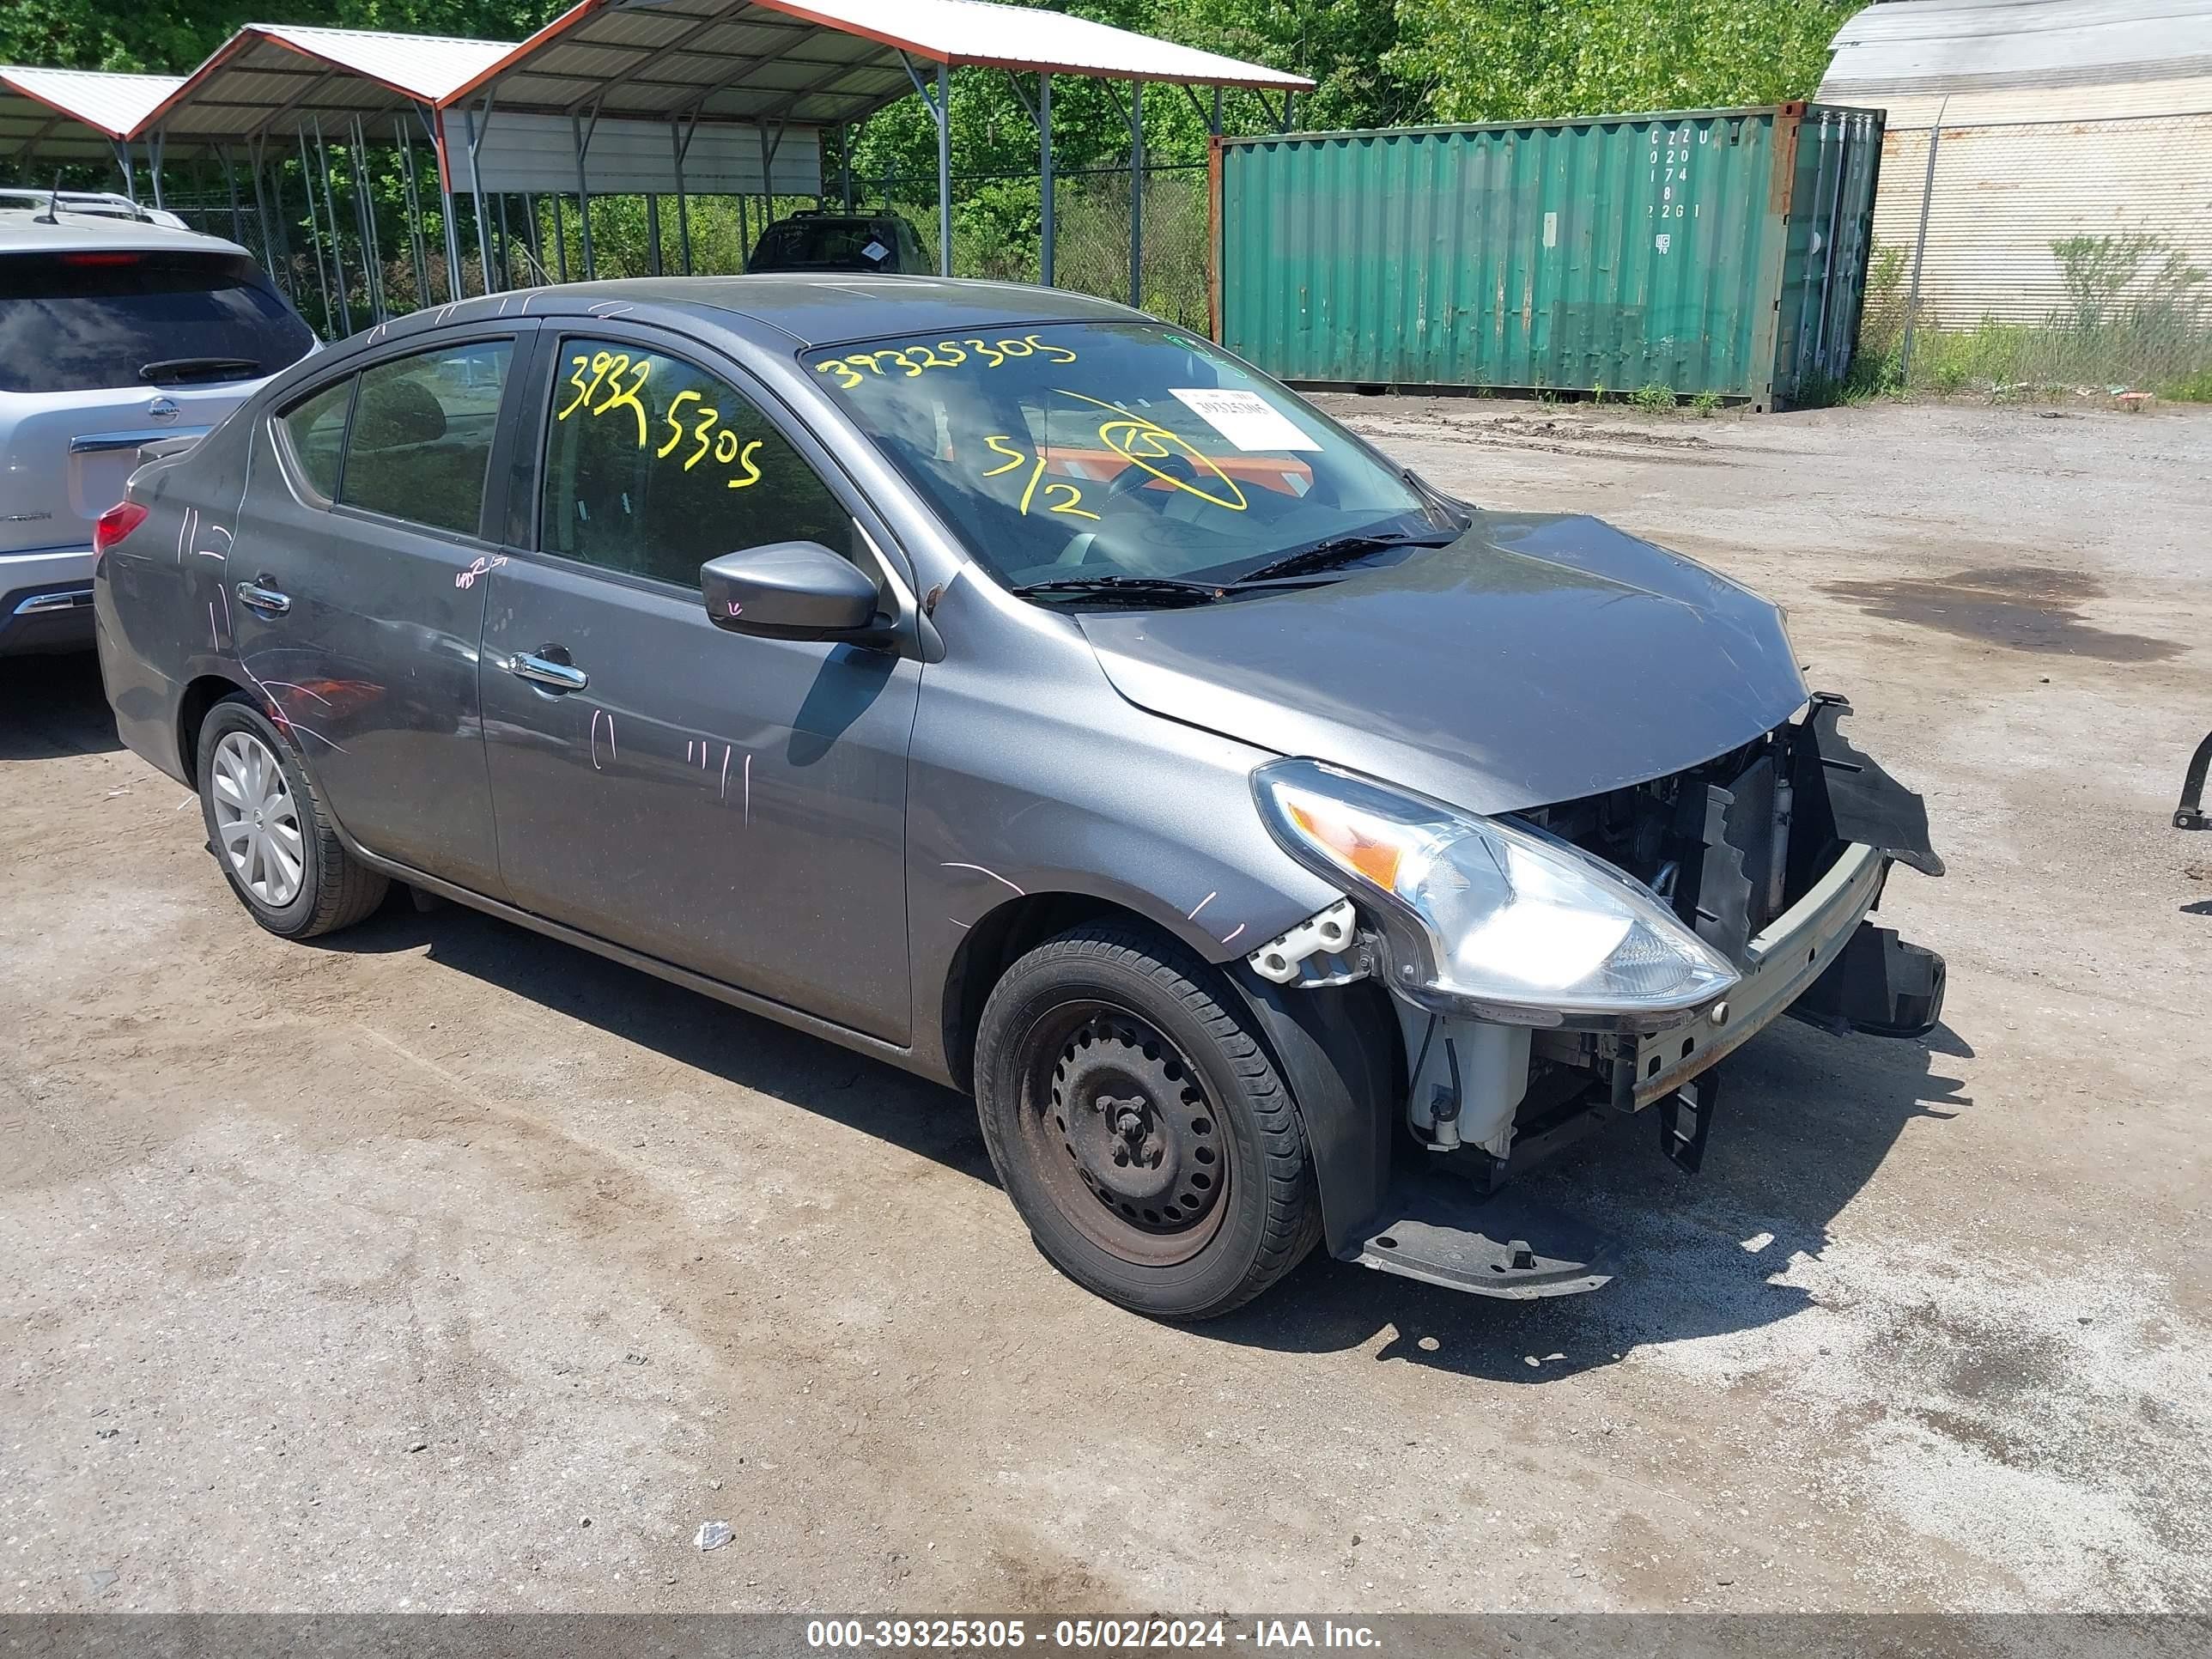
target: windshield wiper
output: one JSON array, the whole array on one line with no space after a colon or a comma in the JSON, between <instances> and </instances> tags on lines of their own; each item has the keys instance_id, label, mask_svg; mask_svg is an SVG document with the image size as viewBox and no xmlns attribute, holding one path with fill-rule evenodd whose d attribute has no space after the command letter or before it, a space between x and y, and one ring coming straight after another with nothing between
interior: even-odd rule
<instances>
[{"instance_id":1,"label":"windshield wiper","mask_svg":"<svg viewBox=\"0 0 2212 1659\"><path fill-rule=\"evenodd\" d=\"M1010 590L1018 597L1046 597L1063 595L1148 604L1170 603L1209 603L1223 597L1223 586L1166 578L1112 575L1100 576L1050 580L1018 586Z\"/></svg>"},{"instance_id":2,"label":"windshield wiper","mask_svg":"<svg viewBox=\"0 0 2212 1659\"><path fill-rule=\"evenodd\" d=\"M1380 550L1400 546L1441 547L1457 538L1397 533L1364 533L1338 537L1263 564L1237 578L1230 586L1239 587L1255 583L1313 574L1352 562Z\"/></svg>"},{"instance_id":3,"label":"windshield wiper","mask_svg":"<svg viewBox=\"0 0 2212 1659\"><path fill-rule=\"evenodd\" d=\"M148 362L139 371L141 380L155 384L171 383L189 379L220 379L258 376L262 368L257 360L234 356L191 356Z\"/></svg>"}]
</instances>

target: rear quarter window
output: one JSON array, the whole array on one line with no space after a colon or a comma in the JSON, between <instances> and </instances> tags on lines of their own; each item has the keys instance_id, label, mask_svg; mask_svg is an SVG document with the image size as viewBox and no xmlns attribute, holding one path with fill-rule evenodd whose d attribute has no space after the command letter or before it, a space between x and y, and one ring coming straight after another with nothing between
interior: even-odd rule
<instances>
[{"instance_id":1,"label":"rear quarter window","mask_svg":"<svg viewBox=\"0 0 2212 1659\"><path fill-rule=\"evenodd\" d=\"M295 405L280 418L294 457L313 488L326 501L337 499L341 454L355 379L349 377Z\"/></svg>"},{"instance_id":2,"label":"rear quarter window","mask_svg":"<svg viewBox=\"0 0 2212 1659\"><path fill-rule=\"evenodd\" d=\"M59 392L262 378L305 356L314 341L312 331L246 257L205 253L99 250L82 252L0 254L0 390L18 392Z\"/></svg>"}]
</instances>

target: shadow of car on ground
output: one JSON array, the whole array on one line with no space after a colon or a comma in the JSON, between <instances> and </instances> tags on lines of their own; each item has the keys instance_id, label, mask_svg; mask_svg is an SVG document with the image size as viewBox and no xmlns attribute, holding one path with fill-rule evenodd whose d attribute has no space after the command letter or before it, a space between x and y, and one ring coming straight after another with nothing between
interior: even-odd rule
<instances>
[{"instance_id":1,"label":"shadow of car on ground","mask_svg":"<svg viewBox=\"0 0 2212 1659\"><path fill-rule=\"evenodd\" d=\"M1814 1291L1781 1279L1793 1262L1822 1255L1833 1220L1875 1174L1907 1124L1923 1117L1945 1122L1971 1103L1937 1063L1973 1051L1945 1027L1922 1042L1840 1037L1785 1019L1731 1059L1726 1102L1700 1175L1689 1176L1661 1157L1654 1112L1613 1122L1518 1183L1516 1188L1598 1228L1613 1240L1616 1279L1592 1294L1522 1302L1475 1297L1334 1261L1319 1251L1272 1292L1231 1316L1193 1328L1206 1339L1286 1352L1340 1352L1380 1345L1374 1356L1499 1382L1542 1382L1613 1363L1638 1346L1758 1330L1812 1306ZM995 1184L971 1102L949 1090L568 945L454 905L420 912L398 894L374 920L329 939L330 949L374 952L424 950L431 960L699 1071L825 1117L987 1184Z\"/></svg>"}]
</instances>

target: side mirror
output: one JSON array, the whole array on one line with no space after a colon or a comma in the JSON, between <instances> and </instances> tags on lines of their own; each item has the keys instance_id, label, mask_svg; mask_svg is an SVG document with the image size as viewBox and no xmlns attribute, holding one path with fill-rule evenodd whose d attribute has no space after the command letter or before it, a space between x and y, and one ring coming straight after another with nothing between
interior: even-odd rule
<instances>
[{"instance_id":1,"label":"side mirror","mask_svg":"<svg viewBox=\"0 0 2212 1659\"><path fill-rule=\"evenodd\" d=\"M709 618L719 627L738 633L784 639L874 642L879 597L875 583L850 561L815 542L787 542L768 544L720 556L700 567L702 599Z\"/></svg>"}]
</instances>

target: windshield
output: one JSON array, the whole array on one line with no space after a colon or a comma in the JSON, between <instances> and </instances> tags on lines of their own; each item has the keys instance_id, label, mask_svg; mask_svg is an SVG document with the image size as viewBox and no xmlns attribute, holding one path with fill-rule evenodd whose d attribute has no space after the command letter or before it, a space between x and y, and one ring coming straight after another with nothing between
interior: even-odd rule
<instances>
[{"instance_id":1,"label":"windshield","mask_svg":"<svg viewBox=\"0 0 2212 1659\"><path fill-rule=\"evenodd\" d=\"M0 391L54 392L255 378L272 374L306 356L314 339L309 329L243 256L100 250L93 252L0 255Z\"/></svg>"},{"instance_id":2,"label":"windshield","mask_svg":"<svg viewBox=\"0 0 2212 1659\"><path fill-rule=\"evenodd\" d=\"M1443 541L1454 532L1448 514L1305 402L1186 334L1160 325L1119 322L1040 326L1000 337L898 338L811 350L802 359L963 537L972 553L1007 586L1108 578L1230 581L1297 551L1352 537Z\"/></svg>"}]
</instances>

